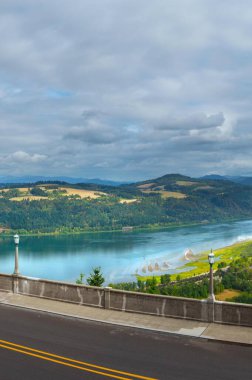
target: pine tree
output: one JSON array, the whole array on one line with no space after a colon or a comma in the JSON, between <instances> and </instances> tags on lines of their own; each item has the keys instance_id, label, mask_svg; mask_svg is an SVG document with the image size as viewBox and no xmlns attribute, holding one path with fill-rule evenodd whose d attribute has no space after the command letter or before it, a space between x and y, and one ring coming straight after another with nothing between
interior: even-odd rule
<instances>
[{"instance_id":1,"label":"pine tree","mask_svg":"<svg viewBox=\"0 0 252 380\"><path fill-rule=\"evenodd\" d=\"M78 285L83 284L83 281L84 275L82 272L77 280L76 279L76 284L80 284Z\"/></svg>"},{"instance_id":2,"label":"pine tree","mask_svg":"<svg viewBox=\"0 0 252 380\"><path fill-rule=\"evenodd\" d=\"M101 268L99 267L95 267L97 268L93 268L93 270L90 274L90 275L87 279L87 281L88 285L92 286L96 286L101 287L105 280L101 272Z\"/></svg>"}]
</instances>

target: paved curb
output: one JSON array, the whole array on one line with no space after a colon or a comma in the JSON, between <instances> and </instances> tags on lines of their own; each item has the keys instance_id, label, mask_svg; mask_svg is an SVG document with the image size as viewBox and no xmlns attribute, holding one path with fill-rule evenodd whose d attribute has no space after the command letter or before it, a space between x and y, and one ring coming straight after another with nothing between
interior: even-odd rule
<instances>
[{"instance_id":1,"label":"paved curb","mask_svg":"<svg viewBox=\"0 0 252 380\"><path fill-rule=\"evenodd\" d=\"M201 339L205 339L210 342L216 342L221 344L232 345L243 346L248 347L252 347L252 343L240 342L227 340L219 339L208 336L202 336Z\"/></svg>"},{"instance_id":2,"label":"paved curb","mask_svg":"<svg viewBox=\"0 0 252 380\"><path fill-rule=\"evenodd\" d=\"M100 323L113 325L139 329L151 331L178 335L183 336L189 336L195 338L200 338L200 336L193 335L182 333L175 332L173 331L160 329L150 328L151 327L137 325L129 324L123 322L119 322L103 320L89 317L77 316L73 314L69 314L46 310L28 306L19 305L2 302L0 302L0 304L7 306L24 309L51 314L53 315L65 317L70 318L95 322ZM208 336L207 339L209 339Z\"/></svg>"}]
</instances>

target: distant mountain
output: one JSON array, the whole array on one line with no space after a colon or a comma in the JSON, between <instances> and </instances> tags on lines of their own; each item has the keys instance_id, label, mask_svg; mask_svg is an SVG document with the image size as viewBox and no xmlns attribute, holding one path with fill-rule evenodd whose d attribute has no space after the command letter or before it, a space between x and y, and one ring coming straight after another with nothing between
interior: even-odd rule
<instances>
[{"instance_id":1,"label":"distant mountain","mask_svg":"<svg viewBox=\"0 0 252 380\"><path fill-rule=\"evenodd\" d=\"M179 174L167 174L165 175L154 179L150 179L142 181L131 183L125 184L122 186L127 187L134 187L139 188L144 187L149 188L153 187L160 186L168 185L172 183L176 183L178 181L197 181L197 179L195 179L195 180L190 177Z\"/></svg>"},{"instance_id":2,"label":"distant mountain","mask_svg":"<svg viewBox=\"0 0 252 380\"><path fill-rule=\"evenodd\" d=\"M69 176L19 176L21 177L13 176L0 176L0 184L18 184L42 182L63 182L71 184L92 184L96 185L117 187L121 186L125 187L130 186L134 186L135 187L147 184L154 183L158 186L159 185L166 185L180 181L198 182L201 181L229 181L235 183L252 186L252 177L240 176L223 176L216 174L205 175L205 176L198 178L191 178L191 177L174 173L176 174L168 174L154 179L150 179L143 181L132 183L128 181L123 182L108 180L97 178L67 177Z\"/></svg>"},{"instance_id":3,"label":"distant mountain","mask_svg":"<svg viewBox=\"0 0 252 380\"><path fill-rule=\"evenodd\" d=\"M231 181L238 183L239 183L246 185L250 185L251 187L252 183L252 177L238 176L237 177L227 176L226 178Z\"/></svg>"},{"instance_id":4,"label":"distant mountain","mask_svg":"<svg viewBox=\"0 0 252 380\"><path fill-rule=\"evenodd\" d=\"M215 174L211 174L213 175L208 175L201 177L200 178L200 179L207 180L227 180L236 183L252 186L252 177L242 176L222 176Z\"/></svg>"},{"instance_id":5,"label":"distant mountain","mask_svg":"<svg viewBox=\"0 0 252 380\"><path fill-rule=\"evenodd\" d=\"M157 189L162 187L165 190L171 190L192 187L204 184L209 182L208 180L193 178L184 175L178 174L174 173L176 174L168 174L157 178L124 185L126 187L128 186L133 187L151 189Z\"/></svg>"},{"instance_id":6,"label":"distant mountain","mask_svg":"<svg viewBox=\"0 0 252 380\"><path fill-rule=\"evenodd\" d=\"M205 180L227 180L227 177L225 176L223 176L215 174L209 174L211 175L206 175L202 177L198 178L200 179Z\"/></svg>"},{"instance_id":7,"label":"distant mountain","mask_svg":"<svg viewBox=\"0 0 252 380\"><path fill-rule=\"evenodd\" d=\"M27 183L32 183L48 181L57 181L66 182L71 184L84 183L91 183L99 185L116 186L118 186L122 184L122 182L118 182L109 180L105 180L97 178L90 179L86 178L75 178L63 176L49 177L51 176L24 176L20 177L10 176L0 176L0 183L4 184Z\"/></svg>"}]
</instances>

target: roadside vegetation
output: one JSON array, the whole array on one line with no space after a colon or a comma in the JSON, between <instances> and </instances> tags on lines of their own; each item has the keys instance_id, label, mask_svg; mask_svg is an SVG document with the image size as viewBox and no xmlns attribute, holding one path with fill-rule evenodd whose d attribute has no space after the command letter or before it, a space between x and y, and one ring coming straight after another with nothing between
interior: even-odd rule
<instances>
[{"instance_id":1,"label":"roadside vegetation","mask_svg":"<svg viewBox=\"0 0 252 380\"><path fill-rule=\"evenodd\" d=\"M137 282L130 282L114 284L109 284L112 288L116 289L140 292L154 294L168 295L171 296L184 297L202 299L207 298L209 293L209 281L207 278L200 281L192 281L180 282L182 281L171 282L169 275L163 275L160 277L161 281L159 284L157 280L154 276L152 278L145 281L138 280ZM224 289L223 285L218 278L214 283L214 288L215 294L222 293Z\"/></svg>"},{"instance_id":2,"label":"roadside vegetation","mask_svg":"<svg viewBox=\"0 0 252 380\"><path fill-rule=\"evenodd\" d=\"M252 256L248 257L242 257L238 259L231 262L229 267L224 271L221 267L218 271L218 273L221 277L223 285L225 289L231 289L240 292L236 295L235 295L230 298L228 296L227 300L236 302L247 303L252 304ZM225 262L223 264L224 268L225 268Z\"/></svg>"}]
</instances>

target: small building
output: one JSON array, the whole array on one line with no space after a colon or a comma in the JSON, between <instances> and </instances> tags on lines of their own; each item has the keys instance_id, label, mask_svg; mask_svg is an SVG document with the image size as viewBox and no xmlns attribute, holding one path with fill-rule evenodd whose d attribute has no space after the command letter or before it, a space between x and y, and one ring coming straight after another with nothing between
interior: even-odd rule
<instances>
[{"instance_id":1,"label":"small building","mask_svg":"<svg viewBox=\"0 0 252 380\"><path fill-rule=\"evenodd\" d=\"M126 227L122 227L122 231L125 232L129 232L133 230L133 227L131 226L124 226Z\"/></svg>"}]
</instances>

